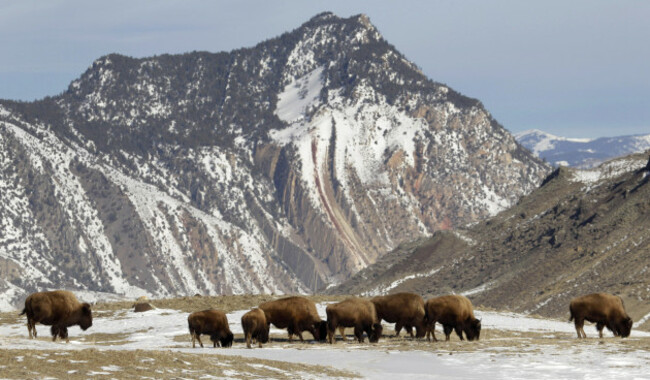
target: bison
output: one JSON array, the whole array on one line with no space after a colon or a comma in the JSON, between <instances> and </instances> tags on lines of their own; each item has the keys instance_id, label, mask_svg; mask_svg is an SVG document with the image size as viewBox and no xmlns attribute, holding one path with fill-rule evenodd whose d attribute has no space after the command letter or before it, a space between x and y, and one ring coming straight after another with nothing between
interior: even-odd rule
<instances>
[{"instance_id":1,"label":"bison","mask_svg":"<svg viewBox=\"0 0 650 380\"><path fill-rule=\"evenodd\" d=\"M260 308L255 308L242 316L241 321L247 348L251 348L251 342L254 338L256 340L260 348L262 348L262 343L267 343L269 339L269 326L266 319L265 313Z\"/></svg>"},{"instance_id":2,"label":"bison","mask_svg":"<svg viewBox=\"0 0 650 380\"><path fill-rule=\"evenodd\" d=\"M294 296L266 302L258 306L264 313L268 325L272 324L278 328L282 329L287 328L288 332L289 342L294 334L298 336L302 343L303 341L302 331L307 331L311 333L315 340L325 341L327 332L327 325L325 321L322 321L317 312L315 304L307 298L298 296Z\"/></svg>"},{"instance_id":3,"label":"bison","mask_svg":"<svg viewBox=\"0 0 650 380\"><path fill-rule=\"evenodd\" d=\"M36 338L37 334L35 326L38 323L51 326L51 333L55 342L57 336L69 342L67 328L74 325L79 325L84 331L92 326L92 315L90 303L80 303L72 292L60 290L52 291L39 292L29 295L25 301L25 306L20 315L26 314L27 318L27 326L30 339Z\"/></svg>"},{"instance_id":4,"label":"bison","mask_svg":"<svg viewBox=\"0 0 650 380\"><path fill-rule=\"evenodd\" d=\"M439 322L443 325L443 329L446 337L446 341L449 341L452 330L455 330L460 339L463 340L463 331L469 341L478 340L480 336L481 325L481 321L475 318L472 305L469 299L461 295L448 295L427 300L425 304L425 322L427 325L427 337L428 341L432 335L434 341L437 341L435 334L435 323Z\"/></svg>"},{"instance_id":5,"label":"bison","mask_svg":"<svg viewBox=\"0 0 650 380\"><path fill-rule=\"evenodd\" d=\"M395 323L395 329L396 335L398 337L403 326L406 330L413 338L412 328L416 327L416 337L421 338L425 336L424 316L425 316L424 302L421 296L411 293L398 293L390 295L373 297L371 300L375 307L379 321L384 320L390 323Z\"/></svg>"},{"instance_id":6,"label":"bison","mask_svg":"<svg viewBox=\"0 0 650 380\"><path fill-rule=\"evenodd\" d=\"M341 302L334 304L328 305L326 309L327 319L328 340L330 344L334 343L335 332L337 328L349 327L353 327L355 336L360 343L364 342L363 332L365 331L371 343L377 343L382 334L382 326L378 318L374 304L368 300L359 298L349 298Z\"/></svg>"},{"instance_id":7,"label":"bison","mask_svg":"<svg viewBox=\"0 0 650 380\"><path fill-rule=\"evenodd\" d=\"M629 337L633 323L632 319L626 313L622 299L620 297L603 293L595 293L575 298L571 300L569 308L570 312L570 317L569 321L575 320L575 326L578 338L587 338L583 328L585 320L596 323L596 327L599 333L599 338L603 337L603 328L606 327L616 336Z\"/></svg>"},{"instance_id":8,"label":"bison","mask_svg":"<svg viewBox=\"0 0 650 380\"><path fill-rule=\"evenodd\" d=\"M195 348L195 342L197 339L201 347L203 347L200 337L201 334L210 335L210 339L213 343L213 347L216 347L218 341L222 347L231 347L233 340L233 335L229 327L228 321L224 312L212 309L192 313L189 315L188 320L189 331L192 338L192 347Z\"/></svg>"}]
</instances>

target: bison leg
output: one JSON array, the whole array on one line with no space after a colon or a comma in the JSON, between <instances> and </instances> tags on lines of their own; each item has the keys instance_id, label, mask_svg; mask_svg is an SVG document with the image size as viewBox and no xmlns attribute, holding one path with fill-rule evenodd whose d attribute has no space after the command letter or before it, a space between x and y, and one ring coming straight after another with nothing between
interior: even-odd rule
<instances>
[{"instance_id":1,"label":"bison leg","mask_svg":"<svg viewBox=\"0 0 650 380\"><path fill-rule=\"evenodd\" d=\"M428 326L426 336L427 334L427 340L430 341L431 341L430 337L432 337L433 341L436 342L437 340L436 336L435 335L435 326L436 322L434 319L433 322Z\"/></svg>"},{"instance_id":2,"label":"bison leg","mask_svg":"<svg viewBox=\"0 0 650 380\"><path fill-rule=\"evenodd\" d=\"M246 346L249 350L251 347L252 335L250 331L248 332L246 332L245 335Z\"/></svg>"},{"instance_id":3,"label":"bison leg","mask_svg":"<svg viewBox=\"0 0 650 380\"><path fill-rule=\"evenodd\" d=\"M582 338L586 338L586 335L583 328L584 326L584 319L580 318L575 318L574 325L575 323L575 328L579 339Z\"/></svg>"},{"instance_id":4,"label":"bison leg","mask_svg":"<svg viewBox=\"0 0 650 380\"><path fill-rule=\"evenodd\" d=\"M60 330L58 326L54 325L52 325L50 331L51 329L51 334L53 338L52 339L53 342L56 341L57 336L59 336L60 332Z\"/></svg>"},{"instance_id":5,"label":"bison leg","mask_svg":"<svg viewBox=\"0 0 650 380\"><path fill-rule=\"evenodd\" d=\"M195 337L196 339L199 343L201 348L203 348L203 346L202 342L200 338L200 334L199 333L195 333Z\"/></svg>"},{"instance_id":6,"label":"bison leg","mask_svg":"<svg viewBox=\"0 0 650 380\"><path fill-rule=\"evenodd\" d=\"M601 322L599 322L596 324L596 328L599 334L599 338L603 339L603 330L605 326L605 324Z\"/></svg>"},{"instance_id":7,"label":"bison leg","mask_svg":"<svg viewBox=\"0 0 650 380\"><path fill-rule=\"evenodd\" d=\"M406 332L408 333L411 338L414 338L413 331L413 327L409 325L406 325L405 328Z\"/></svg>"},{"instance_id":8,"label":"bison leg","mask_svg":"<svg viewBox=\"0 0 650 380\"><path fill-rule=\"evenodd\" d=\"M330 328L328 325L327 337L327 341L328 339L329 344L333 344L335 339L334 340L335 334L335 328Z\"/></svg>"},{"instance_id":9,"label":"bison leg","mask_svg":"<svg viewBox=\"0 0 650 380\"><path fill-rule=\"evenodd\" d=\"M354 330L354 334L360 344L361 343L365 342L364 341L363 331L364 332L363 326L359 325L355 325ZM370 330L367 331L367 332L370 337Z\"/></svg>"},{"instance_id":10,"label":"bison leg","mask_svg":"<svg viewBox=\"0 0 650 380\"><path fill-rule=\"evenodd\" d=\"M59 330L59 331L58 335L60 339L65 339L67 344L68 343L69 343L68 331L67 327L61 327Z\"/></svg>"},{"instance_id":11,"label":"bison leg","mask_svg":"<svg viewBox=\"0 0 650 380\"><path fill-rule=\"evenodd\" d=\"M398 321L395 325L394 329L395 331L395 337L399 337L400 333L402 329L402 324L399 322Z\"/></svg>"},{"instance_id":12,"label":"bison leg","mask_svg":"<svg viewBox=\"0 0 650 380\"><path fill-rule=\"evenodd\" d=\"M37 335L35 327L36 321L28 317L27 322L27 326L30 340L31 339L36 338Z\"/></svg>"},{"instance_id":13,"label":"bison leg","mask_svg":"<svg viewBox=\"0 0 650 380\"><path fill-rule=\"evenodd\" d=\"M462 342L464 340L461 328L458 325L454 327L454 329L456 333L459 337ZM447 340L449 340L448 337Z\"/></svg>"},{"instance_id":14,"label":"bison leg","mask_svg":"<svg viewBox=\"0 0 650 380\"><path fill-rule=\"evenodd\" d=\"M339 328L339 334L340 334L343 341L346 341L347 339L345 332L345 327L341 326Z\"/></svg>"},{"instance_id":15,"label":"bison leg","mask_svg":"<svg viewBox=\"0 0 650 380\"><path fill-rule=\"evenodd\" d=\"M449 341L450 339L451 332L453 331L453 326L449 325L443 325L443 331L445 335L445 341ZM461 337L462 339L462 336Z\"/></svg>"}]
</instances>

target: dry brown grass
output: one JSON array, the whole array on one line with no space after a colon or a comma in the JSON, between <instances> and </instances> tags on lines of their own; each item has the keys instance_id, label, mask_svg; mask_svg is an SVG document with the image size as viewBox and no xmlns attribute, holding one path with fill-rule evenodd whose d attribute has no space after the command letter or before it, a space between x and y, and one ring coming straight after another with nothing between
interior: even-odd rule
<instances>
[{"instance_id":1,"label":"dry brown grass","mask_svg":"<svg viewBox=\"0 0 650 380\"><path fill-rule=\"evenodd\" d=\"M54 351L41 351L12 349L8 350L0 350L0 370L3 378L12 379L42 378L49 377L70 379L93 378L121 378L148 379L197 378L208 376L226 378L235 377L244 379L263 378L288 379L310 376L345 378L360 377L353 372L338 370L327 366L295 364L278 361L211 354L193 354L165 351L146 351L142 350L130 351L98 350L92 348L83 350L58 352Z\"/></svg>"},{"instance_id":2,"label":"dry brown grass","mask_svg":"<svg viewBox=\"0 0 650 380\"><path fill-rule=\"evenodd\" d=\"M227 313L238 310L243 310L251 308L270 300L286 297L286 295L281 296L267 295L241 295L237 296L191 296L163 299L152 299L147 301L152 305L157 308L173 309L190 313L196 311L204 310L212 308L220 310ZM136 300L132 301L126 301L102 303L98 303L93 306L93 310L100 311L113 311L129 309L133 309ZM343 300L346 296L337 296L316 295L306 297L317 303L322 302Z\"/></svg>"}]
</instances>

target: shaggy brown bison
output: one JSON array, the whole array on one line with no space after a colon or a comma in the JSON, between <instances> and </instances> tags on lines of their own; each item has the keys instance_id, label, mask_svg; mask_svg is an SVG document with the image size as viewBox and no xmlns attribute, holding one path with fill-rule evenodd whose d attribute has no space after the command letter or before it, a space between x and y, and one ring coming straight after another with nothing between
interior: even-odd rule
<instances>
[{"instance_id":1,"label":"shaggy brown bison","mask_svg":"<svg viewBox=\"0 0 650 380\"><path fill-rule=\"evenodd\" d=\"M382 334L382 327L378 319L374 304L368 300L359 298L349 298L341 302L334 304L328 305L326 309L328 334L328 340L330 344L334 343L335 329L345 327L353 327L355 336L360 343L364 342L363 332L365 331L371 343L377 343Z\"/></svg>"},{"instance_id":2,"label":"shaggy brown bison","mask_svg":"<svg viewBox=\"0 0 650 380\"><path fill-rule=\"evenodd\" d=\"M585 320L596 323L596 327L599 333L599 338L603 337L603 328L606 327L616 336L626 337L630 335L631 330L633 323L632 319L626 313L622 299L620 297L603 293L596 293L574 298L570 303L570 317L569 321L574 320L576 331L579 338L587 338L583 328Z\"/></svg>"},{"instance_id":3,"label":"shaggy brown bison","mask_svg":"<svg viewBox=\"0 0 650 380\"><path fill-rule=\"evenodd\" d=\"M403 326L406 330L413 338L412 328L416 327L416 337L421 338L425 336L426 330L424 323L425 310L424 309L424 302L421 296L411 293L398 293L389 295L373 297L370 301L375 305L377 316L379 321L384 320L390 323L395 323L395 329L396 335L398 337Z\"/></svg>"},{"instance_id":4,"label":"shaggy brown bison","mask_svg":"<svg viewBox=\"0 0 650 380\"><path fill-rule=\"evenodd\" d=\"M33 293L25 299L25 306L20 315L26 314L27 318L27 327L30 338L36 338L37 334L35 326L37 322L46 325L51 325L51 333L55 342L57 336L69 342L67 328L74 325L79 325L83 331L92 326L92 315L90 303L80 303L74 294L68 291L58 290Z\"/></svg>"},{"instance_id":5,"label":"shaggy brown bison","mask_svg":"<svg viewBox=\"0 0 650 380\"><path fill-rule=\"evenodd\" d=\"M425 322L427 325L427 339L430 340L430 334L436 342L435 332L435 323L439 322L443 325L443 329L446 337L446 341L450 340L451 331L455 330L460 339L463 340L463 331L469 341L480 338L481 322L474 317L472 304L467 298L461 295L448 295L427 300L425 304Z\"/></svg>"},{"instance_id":6,"label":"shaggy brown bison","mask_svg":"<svg viewBox=\"0 0 650 380\"><path fill-rule=\"evenodd\" d=\"M215 349L218 341L222 347L231 347L233 340L233 335L230 329L226 315L220 311L212 309L202 311L191 313L188 318L189 331L192 338L192 347L195 348L195 342L197 339L201 347L203 347L200 337L201 334L209 335Z\"/></svg>"},{"instance_id":7,"label":"shaggy brown bison","mask_svg":"<svg viewBox=\"0 0 650 380\"><path fill-rule=\"evenodd\" d=\"M278 328L282 329L287 328L290 342L294 334L298 336L302 343L303 339L302 332L307 331L311 333L315 340L319 340L324 341L327 333L327 325L325 321L322 321L317 312L314 302L304 297L297 296L293 296L266 302L258 306L265 313L267 324L272 324Z\"/></svg>"},{"instance_id":8,"label":"shaggy brown bison","mask_svg":"<svg viewBox=\"0 0 650 380\"><path fill-rule=\"evenodd\" d=\"M256 308L242 315L241 321L247 348L251 348L251 342L253 339L257 341L259 348L262 348L262 343L267 343L269 339L269 326L267 323L265 314L261 309Z\"/></svg>"}]
</instances>

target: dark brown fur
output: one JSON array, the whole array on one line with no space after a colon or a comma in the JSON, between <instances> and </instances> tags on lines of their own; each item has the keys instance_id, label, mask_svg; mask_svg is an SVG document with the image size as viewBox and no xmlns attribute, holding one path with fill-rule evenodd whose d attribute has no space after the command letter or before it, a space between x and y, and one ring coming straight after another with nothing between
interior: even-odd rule
<instances>
[{"instance_id":1,"label":"dark brown fur","mask_svg":"<svg viewBox=\"0 0 650 380\"><path fill-rule=\"evenodd\" d=\"M421 296L411 293L398 293L389 295L375 297L370 300L375 306L379 321L384 320L390 323L396 323L395 328L396 336L399 336L402 327L405 327L406 331L413 337L412 327L416 327L416 337L421 338L425 336L426 330L424 324L424 318L425 314L424 305L424 301Z\"/></svg>"},{"instance_id":2,"label":"dark brown fur","mask_svg":"<svg viewBox=\"0 0 650 380\"><path fill-rule=\"evenodd\" d=\"M278 328L282 329L287 328L290 342L294 334L298 336L302 343L303 339L302 332L307 331L311 333L315 340L325 341L327 330L326 322L321 320L317 312L314 302L304 297L296 296L292 296L263 303L258 307L265 312L267 324L272 324Z\"/></svg>"},{"instance_id":3,"label":"dark brown fur","mask_svg":"<svg viewBox=\"0 0 650 380\"><path fill-rule=\"evenodd\" d=\"M188 316L188 322L189 329L192 339L192 347L195 348L195 340L197 340L202 348L203 346L199 336L202 334L209 335L215 349L218 341L222 347L231 347L233 340L233 335L230 329L226 315L220 311L212 309L192 313Z\"/></svg>"},{"instance_id":4,"label":"dark brown fur","mask_svg":"<svg viewBox=\"0 0 650 380\"><path fill-rule=\"evenodd\" d=\"M603 293L596 293L574 298L570 303L570 321L575 319L575 326L578 338L587 338L583 328L585 320L596 324L597 329L599 333L599 338L603 337L602 331L605 326L616 336L626 337L630 335L631 330L633 323L632 319L626 313L622 299L620 297Z\"/></svg>"},{"instance_id":5,"label":"dark brown fur","mask_svg":"<svg viewBox=\"0 0 650 380\"><path fill-rule=\"evenodd\" d=\"M353 327L355 336L360 343L364 342L363 332L365 331L371 343L377 343L382 334L382 327L378 319L374 304L368 300L359 298L349 298L341 302L327 306L326 310L327 316L328 340L330 344L334 343L335 332L337 328L346 327Z\"/></svg>"},{"instance_id":6,"label":"dark brown fur","mask_svg":"<svg viewBox=\"0 0 650 380\"><path fill-rule=\"evenodd\" d=\"M480 320L476 319L473 313L473 307L469 299L461 295L448 295L427 300L425 304L425 321L427 325L427 339L430 340L430 334L436 342L435 332L435 323L440 322L443 326L447 342L449 340L452 330L455 330L460 339L463 340L463 331L468 340L478 340L480 336L481 324Z\"/></svg>"},{"instance_id":7,"label":"dark brown fur","mask_svg":"<svg viewBox=\"0 0 650 380\"><path fill-rule=\"evenodd\" d=\"M251 340L257 340L259 348L262 348L262 343L267 343L269 339L269 326L267 323L265 314L260 308L255 308L242 316L241 321L247 348L251 348Z\"/></svg>"},{"instance_id":8,"label":"dark brown fur","mask_svg":"<svg viewBox=\"0 0 650 380\"><path fill-rule=\"evenodd\" d=\"M62 339L69 341L67 328L74 325L79 325L84 331L92 326L92 314L90 304L86 303L80 303L74 294L68 291L59 290L55 291L50 291L34 293L27 297L24 308L21 314L27 314L27 325L30 338L36 338L37 334L35 326L37 322L46 325L51 325L51 332L54 342L58 336Z\"/></svg>"}]
</instances>

